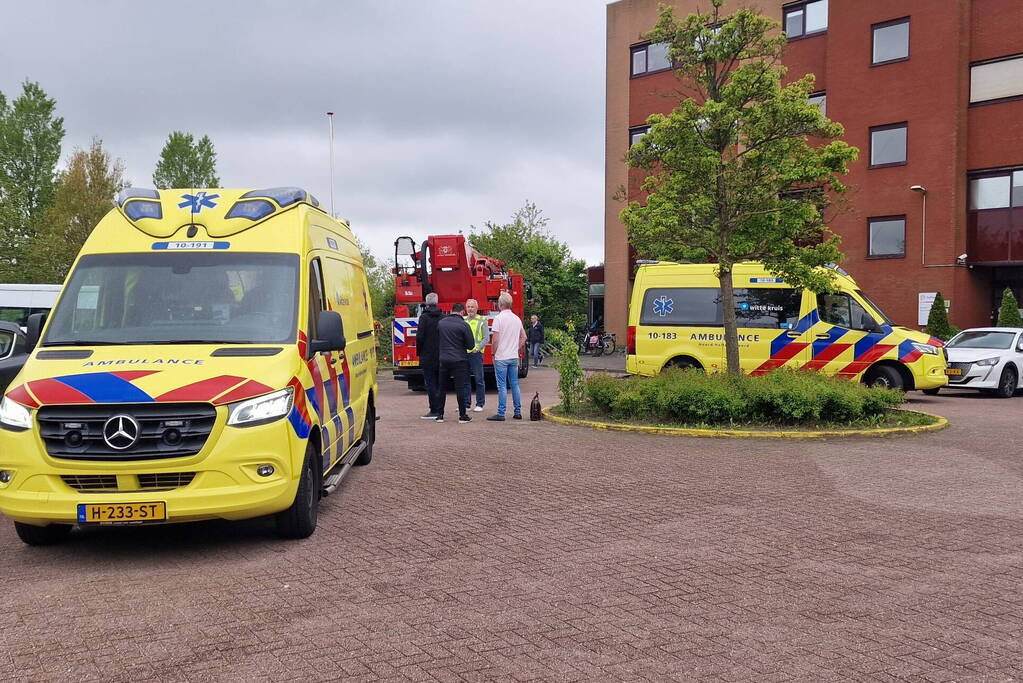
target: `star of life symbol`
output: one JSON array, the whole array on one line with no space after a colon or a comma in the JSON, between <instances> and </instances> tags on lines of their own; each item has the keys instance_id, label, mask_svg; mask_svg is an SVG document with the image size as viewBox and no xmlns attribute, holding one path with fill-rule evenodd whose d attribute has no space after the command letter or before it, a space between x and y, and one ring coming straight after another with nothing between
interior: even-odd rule
<instances>
[{"instance_id":1,"label":"star of life symbol","mask_svg":"<svg viewBox=\"0 0 1023 683\"><path fill-rule=\"evenodd\" d=\"M663 295L653 301L653 307L654 313L661 317L665 317L673 312L673 300Z\"/></svg>"},{"instance_id":2,"label":"star of life symbol","mask_svg":"<svg viewBox=\"0 0 1023 683\"><path fill-rule=\"evenodd\" d=\"M206 191L199 191L195 195L189 194L184 194L180 197L185 200L178 204L178 208L183 208L190 207L191 213L198 213L204 208L215 208L216 204L213 200L219 198L219 194L207 195Z\"/></svg>"}]
</instances>

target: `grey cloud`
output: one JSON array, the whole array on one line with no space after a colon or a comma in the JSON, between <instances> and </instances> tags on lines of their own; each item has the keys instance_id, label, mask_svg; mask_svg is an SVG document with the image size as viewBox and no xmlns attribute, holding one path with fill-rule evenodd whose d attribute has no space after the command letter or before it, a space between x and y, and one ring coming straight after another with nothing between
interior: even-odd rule
<instances>
[{"instance_id":1,"label":"grey cloud","mask_svg":"<svg viewBox=\"0 0 1023 683\"><path fill-rule=\"evenodd\" d=\"M147 185L163 139L172 128L211 135L217 147L221 180L231 186L301 184L328 202L326 110L335 111L338 214L350 217L360 236L382 255L397 234L456 230L489 220L504 220L529 197L547 212L553 231L592 263L601 260L603 201L604 0L495 2L441 1L291 2L44 2L0 1L8 22L0 49L0 90L11 95L23 78L37 79L56 100L69 132L67 150L99 135L112 153L124 159L132 182Z\"/></svg>"}]
</instances>

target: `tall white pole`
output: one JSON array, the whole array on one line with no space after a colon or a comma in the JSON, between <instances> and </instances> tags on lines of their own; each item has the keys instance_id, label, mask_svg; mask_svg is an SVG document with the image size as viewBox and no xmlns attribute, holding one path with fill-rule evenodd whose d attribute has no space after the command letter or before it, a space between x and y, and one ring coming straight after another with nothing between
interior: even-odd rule
<instances>
[{"instance_id":1,"label":"tall white pole","mask_svg":"<svg viewBox=\"0 0 1023 683\"><path fill-rule=\"evenodd\" d=\"M334 141L333 118L333 112L327 112L329 127L329 144L330 166L330 213L332 217L336 217L334 202Z\"/></svg>"}]
</instances>

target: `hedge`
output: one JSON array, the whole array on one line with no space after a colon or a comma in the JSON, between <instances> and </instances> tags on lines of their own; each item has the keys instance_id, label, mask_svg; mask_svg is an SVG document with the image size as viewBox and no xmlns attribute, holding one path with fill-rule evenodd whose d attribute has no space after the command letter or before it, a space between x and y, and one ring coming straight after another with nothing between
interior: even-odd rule
<instances>
[{"instance_id":1,"label":"hedge","mask_svg":"<svg viewBox=\"0 0 1023 683\"><path fill-rule=\"evenodd\" d=\"M904 399L902 391L871 387L852 381L833 378L809 371L781 370L757 377L705 373L693 370L668 369L659 376L650 378L636 376L622 379L605 374L588 376L585 386L589 410L621 420L640 420L683 425L772 424L784 425L843 424L882 420L890 410L899 406Z\"/></svg>"}]
</instances>

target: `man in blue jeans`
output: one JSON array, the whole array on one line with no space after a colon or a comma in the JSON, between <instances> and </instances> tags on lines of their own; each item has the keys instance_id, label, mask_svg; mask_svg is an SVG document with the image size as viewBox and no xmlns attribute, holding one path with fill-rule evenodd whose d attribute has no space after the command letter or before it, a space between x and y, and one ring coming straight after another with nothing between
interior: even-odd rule
<instances>
[{"instance_id":1,"label":"man in blue jeans","mask_svg":"<svg viewBox=\"0 0 1023 683\"><path fill-rule=\"evenodd\" d=\"M498 299L498 306L500 310L491 327L491 340L493 352L498 394L498 413L487 418L488 421L505 421L507 386L511 387L514 407L513 419L522 420L518 370L519 359L525 348L526 336L521 319L511 311L513 300L509 292L502 292Z\"/></svg>"},{"instance_id":2,"label":"man in blue jeans","mask_svg":"<svg viewBox=\"0 0 1023 683\"><path fill-rule=\"evenodd\" d=\"M468 299L465 304L466 312L465 320L473 334L475 344L468 354L469 371L472 381L465 384L465 403L469 406L472 390L471 384L475 382L476 400L473 412L481 412L485 403L485 385L483 355L490 336L487 318L478 315L478 303L476 299Z\"/></svg>"}]
</instances>

